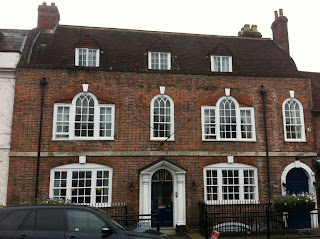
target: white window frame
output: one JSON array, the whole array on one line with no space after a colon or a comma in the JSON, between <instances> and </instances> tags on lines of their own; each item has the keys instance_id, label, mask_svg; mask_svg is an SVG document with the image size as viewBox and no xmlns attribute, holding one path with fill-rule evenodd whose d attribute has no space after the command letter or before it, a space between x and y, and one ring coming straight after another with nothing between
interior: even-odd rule
<instances>
[{"instance_id":1,"label":"white window frame","mask_svg":"<svg viewBox=\"0 0 320 239\"><path fill-rule=\"evenodd\" d=\"M201 114L202 136L202 140L205 141L256 141L255 119L254 114L254 108L252 107L239 107L239 105L236 99L230 96L225 96L227 97L221 97L216 104L218 106L201 106ZM232 100L235 105L236 117L236 138L221 138L220 133L220 105L221 101L225 100L226 99ZM205 110L214 110L215 112L215 125L216 139L207 139L206 137L205 126ZM241 112L242 110L246 110L250 111L251 115L251 123L252 129L251 134L252 132L252 138L242 138L241 129Z\"/></svg>"},{"instance_id":2,"label":"white window frame","mask_svg":"<svg viewBox=\"0 0 320 239\"><path fill-rule=\"evenodd\" d=\"M79 50L81 49L86 51L86 65L83 67L99 67L100 55L100 49L83 48L76 48L75 51L75 66L80 66L79 61ZM89 50L95 51L96 53L96 62L95 66L89 66Z\"/></svg>"},{"instance_id":3,"label":"white window frame","mask_svg":"<svg viewBox=\"0 0 320 239\"><path fill-rule=\"evenodd\" d=\"M232 56L225 56L211 55L211 71L214 72L232 72ZM222 58L227 58L228 62L228 69L225 71L222 70L223 67L222 62L223 62ZM216 57L220 59L220 68L221 70L217 69L215 65L215 61L214 58Z\"/></svg>"},{"instance_id":4,"label":"white window frame","mask_svg":"<svg viewBox=\"0 0 320 239\"><path fill-rule=\"evenodd\" d=\"M99 104L97 99L92 93L86 92L81 92L76 95L73 99L71 104L59 103L55 103L54 106L53 129L52 139L55 140L114 140L115 115L115 105L111 104ZM93 137L79 137L75 136L75 120L76 102L79 96L84 95L82 94L90 95L94 101L94 132ZM57 130L57 119L58 107L69 107L69 132L68 137L62 138L56 137L58 133ZM111 135L106 137L100 136L100 110L105 107L110 108L111 110Z\"/></svg>"},{"instance_id":5,"label":"white window frame","mask_svg":"<svg viewBox=\"0 0 320 239\"><path fill-rule=\"evenodd\" d=\"M171 53L169 52L148 52L148 69L157 70L170 70L171 68ZM160 55L162 54L166 54L167 56L167 68L165 69L161 69L161 60ZM156 68L152 68L152 54L158 54L158 67Z\"/></svg>"},{"instance_id":6,"label":"white window frame","mask_svg":"<svg viewBox=\"0 0 320 239\"><path fill-rule=\"evenodd\" d=\"M165 94L159 94L155 96L154 96L152 100L151 99L150 112L150 140L153 141L174 141L175 136L174 133L174 102L171 97ZM155 137L153 136L154 130L153 125L154 127L154 104L155 100L159 97L165 97L169 100L170 104L170 117L171 122L170 131L170 137Z\"/></svg>"},{"instance_id":7,"label":"white window frame","mask_svg":"<svg viewBox=\"0 0 320 239\"><path fill-rule=\"evenodd\" d=\"M257 203L259 200L258 176L258 172L256 167L253 166L240 163L216 163L218 164L214 164L204 167L203 169L204 191L204 202L207 204L218 204L219 202L230 203L230 204L239 202L240 201L246 203ZM222 195L223 197L222 189L223 185L222 178L222 171L225 170L238 170L239 172L239 196L240 196L239 200L223 200ZM218 196L217 200L208 200L207 195L207 170L216 170L217 172L217 188L218 186L217 195ZM246 170L252 170L254 173L254 199L245 200L244 197L244 187L246 186L244 183L244 171Z\"/></svg>"},{"instance_id":8,"label":"white window frame","mask_svg":"<svg viewBox=\"0 0 320 239\"><path fill-rule=\"evenodd\" d=\"M55 172L67 172L66 193L66 199L71 201L72 177L72 171L91 171L91 185L90 204L86 203L82 203L80 204L93 205L91 204L99 205L103 204L105 206L110 207L112 200L112 184L113 172L113 168L104 165L89 163L83 164L77 163L55 167L50 170L50 182L49 197L53 199L54 197L54 190L62 187L55 187L54 184L55 176ZM108 192L108 202L96 203L96 190L95 190L98 186L96 185L97 177L97 171L109 171L108 186L107 188Z\"/></svg>"},{"instance_id":9,"label":"white window frame","mask_svg":"<svg viewBox=\"0 0 320 239\"><path fill-rule=\"evenodd\" d=\"M287 98L283 103L282 105L283 119L284 134L284 138L286 142L306 142L305 130L304 115L303 105L302 104L298 99L294 98ZM289 100L294 101L298 104L299 108L301 124L299 124L301 127L301 138L291 139L287 138L287 131L286 126L287 126L286 122L285 107Z\"/></svg>"}]
</instances>

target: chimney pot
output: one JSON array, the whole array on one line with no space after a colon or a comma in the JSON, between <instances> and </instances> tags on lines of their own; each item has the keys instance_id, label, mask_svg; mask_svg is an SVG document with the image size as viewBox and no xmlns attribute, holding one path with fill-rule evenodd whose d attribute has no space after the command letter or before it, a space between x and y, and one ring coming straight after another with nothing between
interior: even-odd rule
<instances>
[{"instance_id":1,"label":"chimney pot","mask_svg":"<svg viewBox=\"0 0 320 239\"><path fill-rule=\"evenodd\" d=\"M279 9L280 16L283 16L283 9Z\"/></svg>"},{"instance_id":2,"label":"chimney pot","mask_svg":"<svg viewBox=\"0 0 320 239\"><path fill-rule=\"evenodd\" d=\"M251 27L251 31L254 32L258 32L257 25L252 25Z\"/></svg>"},{"instance_id":3,"label":"chimney pot","mask_svg":"<svg viewBox=\"0 0 320 239\"><path fill-rule=\"evenodd\" d=\"M45 6L47 5L46 2L43 2L42 5Z\"/></svg>"},{"instance_id":4,"label":"chimney pot","mask_svg":"<svg viewBox=\"0 0 320 239\"><path fill-rule=\"evenodd\" d=\"M279 9L280 16L279 17L277 11L275 11L275 19L271 27L273 35L273 39L283 50L289 54L289 47L288 30L287 25L288 19L284 16L283 15L283 9Z\"/></svg>"},{"instance_id":5,"label":"chimney pot","mask_svg":"<svg viewBox=\"0 0 320 239\"><path fill-rule=\"evenodd\" d=\"M278 12L276 11L274 11L275 17L275 21L278 17Z\"/></svg>"}]
</instances>

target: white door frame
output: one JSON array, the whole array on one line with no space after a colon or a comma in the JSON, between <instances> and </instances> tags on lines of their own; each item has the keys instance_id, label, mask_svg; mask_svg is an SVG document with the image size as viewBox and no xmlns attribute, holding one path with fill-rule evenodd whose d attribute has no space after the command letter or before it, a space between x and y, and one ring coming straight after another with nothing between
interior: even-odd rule
<instances>
[{"instance_id":1,"label":"white door frame","mask_svg":"<svg viewBox=\"0 0 320 239\"><path fill-rule=\"evenodd\" d=\"M151 214L151 195L152 177L155 172L161 169L167 170L172 174L173 196L173 227L186 225L186 208L185 185L185 178L186 170L174 164L167 160L162 159L149 166L145 167L140 173L139 202L139 214Z\"/></svg>"},{"instance_id":2,"label":"white door frame","mask_svg":"<svg viewBox=\"0 0 320 239\"><path fill-rule=\"evenodd\" d=\"M281 178L281 185L282 195L286 195L286 186L285 188L286 183L286 179L287 175L291 169L295 168L299 168L303 169L306 174L308 178L309 193L314 195L315 200L316 204L316 209L317 207L317 197L316 188L313 183L316 182L315 178L315 174L309 166L301 162L299 161L301 160L296 160L296 161L286 166L282 173ZM311 227L314 228L318 228L318 217L317 210L314 210L312 215L311 218Z\"/></svg>"}]
</instances>

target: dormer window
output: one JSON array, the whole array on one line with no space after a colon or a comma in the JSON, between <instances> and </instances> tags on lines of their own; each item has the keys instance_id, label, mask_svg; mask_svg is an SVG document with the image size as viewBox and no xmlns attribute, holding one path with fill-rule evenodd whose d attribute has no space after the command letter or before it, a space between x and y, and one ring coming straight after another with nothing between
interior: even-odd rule
<instances>
[{"instance_id":1,"label":"dormer window","mask_svg":"<svg viewBox=\"0 0 320 239\"><path fill-rule=\"evenodd\" d=\"M169 52L148 52L148 69L163 70L170 70L171 68L171 53Z\"/></svg>"},{"instance_id":2,"label":"dormer window","mask_svg":"<svg viewBox=\"0 0 320 239\"><path fill-rule=\"evenodd\" d=\"M98 49L80 48L76 48L75 55L75 64L76 66L93 67L99 67L100 50Z\"/></svg>"},{"instance_id":3,"label":"dormer window","mask_svg":"<svg viewBox=\"0 0 320 239\"><path fill-rule=\"evenodd\" d=\"M211 71L214 72L232 72L232 57L230 56L218 56L212 55L211 58Z\"/></svg>"}]
</instances>

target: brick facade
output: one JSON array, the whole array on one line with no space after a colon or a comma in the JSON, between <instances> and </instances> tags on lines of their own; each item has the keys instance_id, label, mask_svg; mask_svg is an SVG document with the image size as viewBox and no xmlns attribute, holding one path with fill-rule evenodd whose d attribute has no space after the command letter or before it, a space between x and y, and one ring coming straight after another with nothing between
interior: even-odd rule
<instances>
[{"instance_id":1,"label":"brick facade","mask_svg":"<svg viewBox=\"0 0 320 239\"><path fill-rule=\"evenodd\" d=\"M289 90L295 90L295 97L303 103L306 128L312 127L310 88L310 80L302 78L242 77L227 76L223 77L162 74L146 74L117 72L29 69L19 69L17 77L14 112L10 167L8 204L31 202L34 198L35 185L40 109L40 78L45 77L48 82L45 91L43 131L41 149L42 153L39 180L39 198L48 198L51 168L80 161L78 155L87 155L87 162L105 165L114 168L112 202L128 202L134 211L138 213L139 201L139 169L163 157L186 169L186 205L188 225L193 226L197 225L197 203L203 200L203 168L214 163L228 162L226 156L234 155L234 162L247 164L258 168L260 201L267 201L267 184L265 150L262 97L260 93L260 86L263 85L267 91L267 118L270 156L271 188L273 194L279 194L281 190L280 176L283 170L287 165L295 161L297 156L311 168L316 149L314 131L306 133L306 142L284 142L282 104L289 95ZM111 102L115 104L115 139L111 141L52 141L53 113L54 102L70 102L75 95L81 91L84 83L89 83L89 92L93 93L100 102ZM255 113L257 142L204 142L201 137L201 105L213 106L224 93L225 88L231 88L231 96L238 100L240 106L254 107ZM175 141L151 142L149 128L151 99L158 94L160 85L166 87L165 93L172 97L175 105ZM118 152L118 156L99 156L104 152ZM212 157L203 156L199 152L215 153ZM192 180L198 185L195 192L192 188ZM135 189L131 192L128 187L131 181ZM137 152L139 153L130 157L125 154ZM177 151L177 156L169 155ZM160 152L159 156L153 155Z\"/></svg>"}]
</instances>

